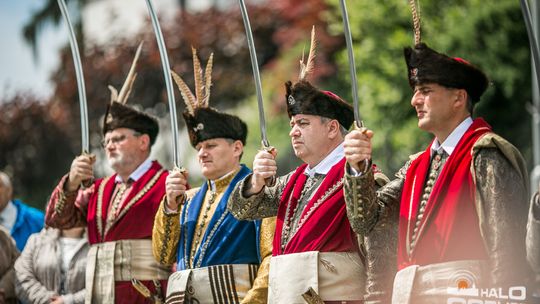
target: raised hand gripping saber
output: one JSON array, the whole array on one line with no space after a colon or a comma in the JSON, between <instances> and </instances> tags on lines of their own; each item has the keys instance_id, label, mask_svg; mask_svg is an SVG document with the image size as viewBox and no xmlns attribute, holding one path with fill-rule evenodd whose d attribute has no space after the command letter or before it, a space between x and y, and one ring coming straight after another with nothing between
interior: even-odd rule
<instances>
[{"instance_id":1,"label":"raised hand gripping saber","mask_svg":"<svg viewBox=\"0 0 540 304\"><path fill-rule=\"evenodd\" d=\"M81 155L86 155L93 158L94 156L90 154L89 139L88 114L87 109L87 104L85 87L84 78L80 54L76 37L69 15L66 3L62 0L57 1L63 17L68 28L70 45L76 74L76 79L78 87L78 91L80 111L81 137ZM92 182L92 180L83 181L83 187L88 187Z\"/></svg>"},{"instance_id":2,"label":"raised hand gripping saber","mask_svg":"<svg viewBox=\"0 0 540 304\"><path fill-rule=\"evenodd\" d=\"M259 117L259 122L261 137L262 148L270 153L275 149L269 143L267 137L266 127L266 123L264 111L264 106L262 92L262 88L258 63L252 32L248 15L244 0L239 0L239 2L247 39L250 55L256 89ZM266 179L266 186L272 186L275 181L275 177Z\"/></svg>"},{"instance_id":3,"label":"raised hand gripping saber","mask_svg":"<svg viewBox=\"0 0 540 304\"><path fill-rule=\"evenodd\" d=\"M178 149L178 128L176 107L172 80L170 72L170 66L162 33L157 16L152 3L151 0L145 0L146 2L149 13L156 38L157 44L159 49L163 72L164 74L170 113L171 129L172 141L173 161L175 170L185 171L180 165L180 157Z\"/></svg>"},{"instance_id":4,"label":"raised hand gripping saber","mask_svg":"<svg viewBox=\"0 0 540 304\"><path fill-rule=\"evenodd\" d=\"M520 0L522 13L523 15L531 47L531 51L533 58L535 68L535 72L537 80L537 84L540 89L540 55L537 41L535 37L532 23L531 18L531 12L527 0Z\"/></svg>"}]
</instances>

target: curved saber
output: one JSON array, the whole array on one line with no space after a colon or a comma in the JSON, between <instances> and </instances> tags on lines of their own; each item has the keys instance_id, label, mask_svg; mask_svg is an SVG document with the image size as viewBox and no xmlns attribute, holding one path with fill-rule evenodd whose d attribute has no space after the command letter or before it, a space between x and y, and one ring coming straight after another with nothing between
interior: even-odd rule
<instances>
[{"instance_id":1,"label":"curved saber","mask_svg":"<svg viewBox=\"0 0 540 304\"><path fill-rule=\"evenodd\" d=\"M250 54L254 80L255 81L257 98L259 114L259 122L261 137L262 144L265 149L270 147L267 137L266 130L266 122L264 113L264 109L262 93L262 89L260 75L254 42L252 32L248 15L244 0L239 0L240 7L245 28Z\"/></svg>"},{"instance_id":2,"label":"curved saber","mask_svg":"<svg viewBox=\"0 0 540 304\"><path fill-rule=\"evenodd\" d=\"M358 90L356 74L356 70L353 49L352 37L350 29L349 20L345 0L340 0L340 5L341 9L344 28L344 33L346 41L347 47L349 67L352 87L352 92L354 115L355 122L354 127L364 133L367 130L364 125L363 121L362 121L359 109ZM364 158L363 164L364 174L369 169L370 165L370 160ZM358 216L358 206L354 206L354 216Z\"/></svg>"},{"instance_id":3,"label":"curved saber","mask_svg":"<svg viewBox=\"0 0 540 304\"><path fill-rule=\"evenodd\" d=\"M178 129L176 107L172 80L170 70L170 66L162 33L157 16L153 7L151 0L145 0L148 8L156 38L161 60L166 86L170 113L173 155L173 160L175 167L180 168L180 157L178 149Z\"/></svg>"},{"instance_id":4,"label":"curved saber","mask_svg":"<svg viewBox=\"0 0 540 304\"><path fill-rule=\"evenodd\" d=\"M353 50L353 46L351 33L350 28L348 15L345 0L340 0L340 4L342 15L345 36L347 47L349 66L352 88L352 93L354 113L355 122L358 127L364 127L363 123L359 109L359 105L358 90L356 74L356 69Z\"/></svg>"},{"instance_id":5,"label":"curved saber","mask_svg":"<svg viewBox=\"0 0 540 304\"><path fill-rule=\"evenodd\" d=\"M67 7L64 0L59 0L57 1L63 17L69 29L69 38L75 69L78 88L79 102L80 107L81 137L82 154L87 154L90 152L89 141L88 115L87 112L87 104L85 86L82 65L80 57L78 45L73 27L69 16Z\"/></svg>"},{"instance_id":6,"label":"curved saber","mask_svg":"<svg viewBox=\"0 0 540 304\"><path fill-rule=\"evenodd\" d=\"M536 38L535 37L531 20L531 15L529 6L527 0L520 0L521 4L521 8L525 23L531 47L531 51L533 58L538 87L540 88L540 55Z\"/></svg>"}]
</instances>

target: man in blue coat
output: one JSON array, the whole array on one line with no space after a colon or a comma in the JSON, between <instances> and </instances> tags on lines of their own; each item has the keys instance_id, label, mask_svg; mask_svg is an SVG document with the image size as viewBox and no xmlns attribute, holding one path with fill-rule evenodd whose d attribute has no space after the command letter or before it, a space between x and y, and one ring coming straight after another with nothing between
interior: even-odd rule
<instances>
[{"instance_id":1,"label":"man in blue coat","mask_svg":"<svg viewBox=\"0 0 540 304\"><path fill-rule=\"evenodd\" d=\"M17 245L18 250L22 251L30 235L39 231L43 228L44 222L44 213L37 209L31 207L18 200L12 200L13 189L11 181L8 175L3 172L0 172L0 225L10 232Z\"/></svg>"}]
</instances>

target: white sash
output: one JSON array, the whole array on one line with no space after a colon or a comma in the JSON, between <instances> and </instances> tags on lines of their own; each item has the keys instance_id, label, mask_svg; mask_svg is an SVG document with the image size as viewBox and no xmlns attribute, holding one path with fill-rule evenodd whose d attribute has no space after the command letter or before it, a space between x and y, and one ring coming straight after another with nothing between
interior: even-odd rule
<instances>
[{"instance_id":1,"label":"white sash","mask_svg":"<svg viewBox=\"0 0 540 304\"><path fill-rule=\"evenodd\" d=\"M365 269L358 254L354 252L322 252L312 251L276 256L271 258L269 276L269 303L274 304L288 303L293 304L304 304L305 302L302 296L311 286L324 301L356 301L364 299Z\"/></svg>"},{"instance_id":2,"label":"white sash","mask_svg":"<svg viewBox=\"0 0 540 304\"><path fill-rule=\"evenodd\" d=\"M93 244L90 248L87 259L86 278L86 291L85 304L106 303L115 303L115 281L130 281L134 278L142 281L146 281L156 279L165 281L170 273L166 266L158 264L153 257L151 240L147 239L140 239L136 240L122 240L111 242Z\"/></svg>"}]
</instances>

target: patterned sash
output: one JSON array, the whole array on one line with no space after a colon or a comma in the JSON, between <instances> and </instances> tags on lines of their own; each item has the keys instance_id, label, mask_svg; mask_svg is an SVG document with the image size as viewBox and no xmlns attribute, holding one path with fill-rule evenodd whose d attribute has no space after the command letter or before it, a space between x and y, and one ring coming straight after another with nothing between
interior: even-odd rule
<instances>
[{"instance_id":1,"label":"patterned sash","mask_svg":"<svg viewBox=\"0 0 540 304\"><path fill-rule=\"evenodd\" d=\"M169 278L166 302L168 304L199 303L220 303L225 304L240 303L250 289L257 274L258 265L250 264L226 264L193 269L187 269L173 273Z\"/></svg>"}]
</instances>

